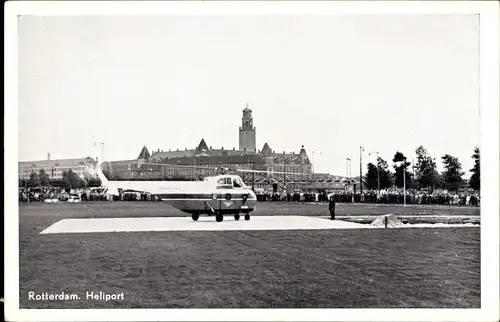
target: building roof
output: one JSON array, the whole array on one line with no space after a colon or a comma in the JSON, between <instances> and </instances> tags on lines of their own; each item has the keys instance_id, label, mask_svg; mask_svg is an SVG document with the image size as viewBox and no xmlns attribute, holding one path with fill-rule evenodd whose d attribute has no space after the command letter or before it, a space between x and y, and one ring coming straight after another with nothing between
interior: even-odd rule
<instances>
[{"instance_id":1,"label":"building roof","mask_svg":"<svg viewBox=\"0 0 500 322\"><path fill-rule=\"evenodd\" d=\"M197 152L206 152L210 150L207 145L204 139L202 138L197 148L196 147Z\"/></svg>"},{"instance_id":2,"label":"building roof","mask_svg":"<svg viewBox=\"0 0 500 322\"><path fill-rule=\"evenodd\" d=\"M207 156L220 156L247 155L251 155L258 154L254 151L248 150L238 150L233 147L232 149L225 149L222 147L218 149L209 148L204 140L202 140L196 149L189 149L170 151L154 151L150 159L152 162L160 161L166 158L189 158Z\"/></svg>"},{"instance_id":3,"label":"building roof","mask_svg":"<svg viewBox=\"0 0 500 322\"><path fill-rule=\"evenodd\" d=\"M49 167L56 166L65 167L83 165L96 165L96 160L90 157L86 157L84 158L62 159L47 160L25 161L20 161L18 166L25 167Z\"/></svg>"},{"instance_id":4,"label":"building roof","mask_svg":"<svg viewBox=\"0 0 500 322\"><path fill-rule=\"evenodd\" d=\"M249 150L237 150L233 147L232 149L225 149L222 147L219 149L214 149L206 143L203 137L195 149L187 149L181 150L179 149L166 151L160 150L155 151L150 155L145 145L142 149L138 159L146 160L153 163L157 162L171 164L176 164L193 165L193 163L202 162L205 164L216 164L220 163L227 164L244 164L249 163L264 164L266 159L269 162L272 157L272 163L285 163L286 158L286 164L307 165L312 165L303 146L298 154L294 153L277 153L271 149L267 141L263 146L262 150L258 152ZM199 161L193 161L194 158Z\"/></svg>"},{"instance_id":5,"label":"building roof","mask_svg":"<svg viewBox=\"0 0 500 322\"><path fill-rule=\"evenodd\" d=\"M311 164L311 163L305 150L304 146L303 144L299 153L299 157L300 157L303 163L307 164Z\"/></svg>"},{"instance_id":6,"label":"building roof","mask_svg":"<svg viewBox=\"0 0 500 322\"><path fill-rule=\"evenodd\" d=\"M259 164L266 164L262 157L256 154L248 154L244 155L238 154L230 154L225 156L221 155L213 156L185 157L175 158L165 158L159 162L164 164L187 165L192 166L203 165L208 165L231 164L246 164L250 163Z\"/></svg>"},{"instance_id":7,"label":"building roof","mask_svg":"<svg viewBox=\"0 0 500 322\"><path fill-rule=\"evenodd\" d=\"M268 156L272 158L274 162L281 163L285 163L285 159L286 160L286 164L300 164L300 160L301 161L298 155L297 154L285 153L272 153L272 154Z\"/></svg>"},{"instance_id":8,"label":"building roof","mask_svg":"<svg viewBox=\"0 0 500 322\"><path fill-rule=\"evenodd\" d=\"M268 154L272 153L272 151L270 147L267 142L266 142L263 147L261 151L261 154L265 155L269 155Z\"/></svg>"},{"instance_id":9,"label":"building roof","mask_svg":"<svg viewBox=\"0 0 500 322\"><path fill-rule=\"evenodd\" d=\"M167 151L153 152L152 156L151 156L153 160L160 160L164 158L171 157L177 158L184 157L191 157L195 155L197 150L193 149L189 149L191 150L186 149L184 150L177 149L173 151L171 150Z\"/></svg>"},{"instance_id":10,"label":"building roof","mask_svg":"<svg viewBox=\"0 0 500 322\"><path fill-rule=\"evenodd\" d=\"M138 157L138 159L149 159L151 155L150 154L146 146L144 145Z\"/></svg>"}]
</instances>

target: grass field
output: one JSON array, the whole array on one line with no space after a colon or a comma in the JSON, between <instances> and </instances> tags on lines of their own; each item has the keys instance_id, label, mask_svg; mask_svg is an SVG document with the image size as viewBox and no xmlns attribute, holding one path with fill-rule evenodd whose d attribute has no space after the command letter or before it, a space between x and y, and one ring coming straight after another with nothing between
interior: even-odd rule
<instances>
[{"instance_id":1,"label":"grass field","mask_svg":"<svg viewBox=\"0 0 500 322\"><path fill-rule=\"evenodd\" d=\"M68 218L111 217L179 216L178 211L153 203L38 204L20 205L20 308L124 308L279 307L283 308L294 307L314 308L379 307L480 307L480 228L446 228L368 229L297 231L222 231L70 234L38 235L41 231L59 220ZM338 204L338 215L397 214L421 214L469 215L478 208L424 207L412 208ZM327 215L327 205L274 204L260 204L255 214ZM81 301L28 301L29 291L37 292L74 293L81 295ZM124 292L124 300L103 302L84 299L86 291L113 293Z\"/></svg>"}]
</instances>

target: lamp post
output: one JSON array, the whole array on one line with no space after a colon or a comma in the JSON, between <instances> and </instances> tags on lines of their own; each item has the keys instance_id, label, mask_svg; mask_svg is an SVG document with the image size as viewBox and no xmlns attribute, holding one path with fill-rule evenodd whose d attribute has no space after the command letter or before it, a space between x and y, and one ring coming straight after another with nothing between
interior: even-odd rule
<instances>
[{"instance_id":1,"label":"lamp post","mask_svg":"<svg viewBox=\"0 0 500 322\"><path fill-rule=\"evenodd\" d=\"M101 163L105 162L104 161L103 157L104 143L104 142L95 141L94 144L94 146L99 145L101 145Z\"/></svg>"},{"instance_id":2,"label":"lamp post","mask_svg":"<svg viewBox=\"0 0 500 322\"><path fill-rule=\"evenodd\" d=\"M360 197L363 192L363 188L362 175L362 153L364 150L364 149L361 145L360 148Z\"/></svg>"},{"instance_id":3,"label":"lamp post","mask_svg":"<svg viewBox=\"0 0 500 322\"><path fill-rule=\"evenodd\" d=\"M380 184L379 167L379 161L378 163L379 157L379 152L375 152L377 151L373 152L369 152L369 155L373 154L371 153L376 153L377 157L377 176L378 190L378 194L380 194Z\"/></svg>"},{"instance_id":4,"label":"lamp post","mask_svg":"<svg viewBox=\"0 0 500 322\"><path fill-rule=\"evenodd\" d=\"M434 192L435 185L436 179L435 175L434 177L433 175L432 186L431 185L432 189L431 191ZM434 170L436 166L435 160L437 159L433 158L432 159L432 166Z\"/></svg>"},{"instance_id":5,"label":"lamp post","mask_svg":"<svg viewBox=\"0 0 500 322\"><path fill-rule=\"evenodd\" d=\"M345 188L346 189L350 187L351 183L351 158L346 158L346 178L348 178L348 182Z\"/></svg>"},{"instance_id":6,"label":"lamp post","mask_svg":"<svg viewBox=\"0 0 500 322\"><path fill-rule=\"evenodd\" d=\"M413 179L415 183L415 163L413 157L412 160L412 165Z\"/></svg>"}]
</instances>

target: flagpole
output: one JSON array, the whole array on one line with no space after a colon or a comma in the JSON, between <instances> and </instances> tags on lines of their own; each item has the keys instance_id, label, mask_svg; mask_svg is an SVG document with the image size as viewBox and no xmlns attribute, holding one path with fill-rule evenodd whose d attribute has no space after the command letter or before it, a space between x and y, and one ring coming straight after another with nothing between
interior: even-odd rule
<instances>
[{"instance_id":1,"label":"flagpole","mask_svg":"<svg viewBox=\"0 0 500 322\"><path fill-rule=\"evenodd\" d=\"M404 206L406 206L406 187L405 172L406 172L404 166L403 167L403 179L404 187L403 185L404 193Z\"/></svg>"},{"instance_id":2,"label":"flagpole","mask_svg":"<svg viewBox=\"0 0 500 322\"><path fill-rule=\"evenodd\" d=\"M360 199L363 192L363 188L362 175L362 153L364 150L364 149L361 145L360 148Z\"/></svg>"},{"instance_id":3,"label":"flagpole","mask_svg":"<svg viewBox=\"0 0 500 322\"><path fill-rule=\"evenodd\" d=\"M105 162L104 161L103 155L104 147L104 142L95 141L94 144L95 147L98 144L102 145L101 146L101 163Z\"/></svg>"}]
</instances>

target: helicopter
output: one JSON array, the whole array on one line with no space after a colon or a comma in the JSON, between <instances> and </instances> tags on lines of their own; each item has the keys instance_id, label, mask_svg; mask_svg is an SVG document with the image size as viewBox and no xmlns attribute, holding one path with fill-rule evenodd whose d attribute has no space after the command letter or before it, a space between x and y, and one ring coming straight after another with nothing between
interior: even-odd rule
<instances>
[{"instance_id":1,"label":"helicopter","mask_svg":"<svg viewBox=\"0 0 500 322\"><path fill-rule=\"evenodd\" d=\"M100 164L96 168L96 172L106 190L107 194L118 196L120 190L125 191L131 191L149 193L154 195L162 201L168 203L182 212L190 214L193 220L197 221L201 215L205 214L210 216L214 215L217 222L222 222L225 215L233 215L235 220L239 220L242 213L245 220L250 220L250 213L255 210L257 202L257 197L253 190L245 184L239 175L231 174L222 174L205 178L203 181L111 181L107 179L102 170Z\"/></svg>"}]
</instances>

